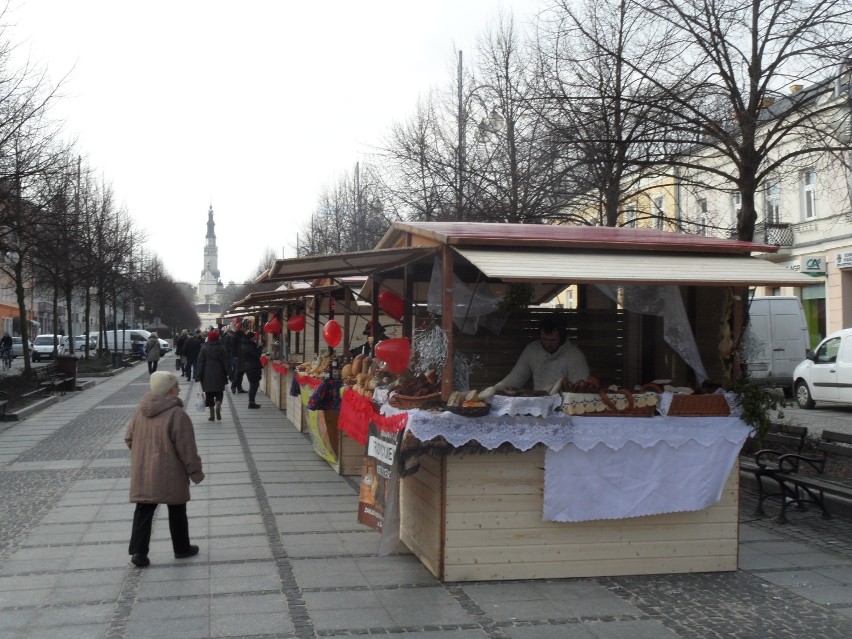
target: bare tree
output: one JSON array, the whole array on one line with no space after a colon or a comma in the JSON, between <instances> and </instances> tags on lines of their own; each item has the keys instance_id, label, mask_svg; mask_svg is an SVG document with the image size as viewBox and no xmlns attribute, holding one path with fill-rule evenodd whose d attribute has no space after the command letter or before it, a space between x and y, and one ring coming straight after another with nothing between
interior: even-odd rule
<instances>
[{"instance_id":1,"label":"bare tree","mask_svg":"<svg viewBox=\"0 0 852 639\"><path fill-rule=\"evenodd\" d=\"M573 179L562 181L564 199L571 202L564 221L612 226L635 221L620 219L626 199L635 198L641 191L660 153L660 130L665 127L665 120L660 117L661 104L666 98L665 88L678 82L669 70L678 53L669 27L645 10L645 3L628 0L585 0L581 4L562 0L543 15L539 27L538 47L541 87L536 103L549 124L559 151L558 161Z\"/></svg>"},{"instance_id":2,"label":"bare tree","mask_svg":"<svg viewBox=\"0 0 852 639\"><path fill-rule=\"evenodd\" d=\"M666 94L664 117L677 125L666 140L671 154L667 162L684 174L711 176L707 187L728 188L742 198L735 235L742 240L753 240L757 218L756 195L768 177L792 167L801 166L824 154L846 154L849 150L849 88L852 0L653 0L649 5L650 15L674 29L674 38L692 72L679 88L660 83L642 66L626 60L634 74L639 74ZM809 82L810 87L790 94L789 86Z\"/></svg>"}]
</instances>

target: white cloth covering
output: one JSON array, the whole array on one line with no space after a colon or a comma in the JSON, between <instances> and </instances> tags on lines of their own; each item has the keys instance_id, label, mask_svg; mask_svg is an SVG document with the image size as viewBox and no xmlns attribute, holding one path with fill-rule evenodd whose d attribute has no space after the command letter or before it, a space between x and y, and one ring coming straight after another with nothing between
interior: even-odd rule
<instances>
[{"instance_id":1,"label":"white cloth covering","mask_svg":"<svg viewBox=\"0 0 852 639\"><path fill-rule=\"evenodd\" d=\"M563 522L616 519L668 513L701 510L718 501L744 442L752 429L736 417L640 418L575 418L571 419L576 428L574 441L558 450L547 449L545 457L544 520Z\"/></svg>"},{"instance_id":2,"label":"white cloth covering","mask_svg":"<svg viewBox=\"0 0 852 639\"><path fill-rule=\"evenodd\" d=\"M646 418L566 416L560 413L547 417L495 416L468 418L447 412L437 413L411 409L407 428L420 440L427 441L442 435L451 445L460 446L475 440L487 449L495 449L506 442L525 452L539 443L548 447L545 455L544 520L563 522L626 518L665 513L701 510L718 501L741 448L752 429L736 417L662 417ZM393 414L401 411L385 406L382 413Z\"/></svg>"}]
</instances>

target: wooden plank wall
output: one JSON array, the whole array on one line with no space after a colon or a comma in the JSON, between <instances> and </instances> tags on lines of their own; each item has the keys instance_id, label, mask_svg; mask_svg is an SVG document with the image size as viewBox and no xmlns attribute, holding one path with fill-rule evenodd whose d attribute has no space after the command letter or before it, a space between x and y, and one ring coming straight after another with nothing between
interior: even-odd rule
<instances>
[{"instance_id":1,"label":"wooden plank wall","mask_svg":"<svg viewBox=\"0 0 852 639\"><path fill-rule=\"evenodd\" d=\"M343 476L359 476L361 473L361 468L365 453L365 448L357 443L341 430L338 433L338 458L337 473Z\"/></svg>"},{"instance_id":2,"label":"wooden plank wall","mask_svg":"<svg viewBox=\"0 0 852 639\"><path fill-rule=\"evenodd\" d=\"M443 513L444 491L444 457L429 452L420 459L421 465L418 472L400 481L400 539L420 560L429 571L439 579L443 578Z\"/></svg>"},{"instance_id":3,"label":"wooden plank wall","mask_svg":"<svg viewBox=\"0 0 852 639\"><path fill-rule=\"evenodd\" d=\"M616 520L573 523L545 522L542 518L544 448L540 446L526 452L467 454L446 456L445 503L445 541L442 578L447 581L535 579L736 570L738 546L738 472L732 472L720 502L702 511ZM404 481L418 485L417 491L403 491L417 496L418 507L404 511L406 528L418 530L412 540L432 556L438 507L434 502L440 482L431 468L427 477L418 479L416 475Z\"/></svg>"},{"instance_id":4,"label":"wooden plank wall","mask_svg":"<svg viewBox=\"0 0 852 639\"><path fill-rule=\"evenodd\" d=\"M623 311L590 309L568 310L548 309L530 309L522 315L512 314L500 334L494 335L481 328L476 335L455 334L456 349L469 357L476 355L477 366L471 372L470 387L479 389L492 385L509 373L525 346L539 338L539 322L545 317L556 313L562 316L568 329L569 340L576 344L584 353L589 364L591 373L606 385L615 384L621 386L624 382L625 316Z\"/></svg>"}]
</instances>

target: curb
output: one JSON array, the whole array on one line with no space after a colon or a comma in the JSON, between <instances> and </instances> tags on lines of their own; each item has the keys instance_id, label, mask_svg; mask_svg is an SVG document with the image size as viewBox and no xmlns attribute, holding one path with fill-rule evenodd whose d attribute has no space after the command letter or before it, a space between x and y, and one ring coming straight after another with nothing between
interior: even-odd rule
<instances>
[{"instance_id":1,"label":"curb","mask_svg":"<svg viewBox=\"0 0 852 639\"><path fill-rule=\"evenodd\" d=\"M57 395L52 395L13 412L7 412L5 415L5 422L11 422L20 421L32 414L38 412L51 405L58 403L61 398Z\"/></svg>"}]
</instances>

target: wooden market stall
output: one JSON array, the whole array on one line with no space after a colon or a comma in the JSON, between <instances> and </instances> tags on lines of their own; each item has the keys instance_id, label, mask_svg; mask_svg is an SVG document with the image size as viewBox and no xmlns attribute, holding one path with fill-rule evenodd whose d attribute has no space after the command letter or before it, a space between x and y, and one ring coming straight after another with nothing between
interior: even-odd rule
<instances>
[{"instance_id":1,"label":"wooden market stall","mask_svg":"<svg viewBox=\"0 0 852 639\"><path fill-rule=\"evenodd\" d=\"M738 540L738 483L733 461L749 429L737 417L570 417L562 413L552 418L497 415L471 418L416 410L406 411L419 470L400 481L400 538L438 578L451 581L735 570ZM774 252L774 246L641 229L468 223L395 223L372 252L322 256L323 268L337 276L356 272L370 276L365 286L375 303L380 290L390 290L406 301L403 334L409 337L425 318L436 317L447 338L447 356L440 375L442 400L450 398L460 355L479 359L464 382L480 389L504 377L524 346L537 336L537 309L569 285L577 288L577 308L546 308L567 318L571 338L587 356L592 374L608 385L631 388L662 377L698 388L704 380L722 381L724 359L742 329L748 287L755 285L807 285L811 280L751 254ZM312 267L297 260L280 260L268 272L272 280L304 276ZM485 299L509 300L524 291L527 305L472 312ZM686 469L695 468L694 484L684 480ZM582 475L570 475L571 468L585 468Z\"/></svg>"},{"instance_id":2,"label":"wooden market stall","mask_svg":"<svg viewBox=\"0 0 852 639\"><path fill-rule=\"evenodd\" d=\"M268 336L270 360L265 368L261 388L277 407L285 411L286 419L297 431L307 433L311 438L317 454L329 463L337 473L347 475L360 474L363 447L355 445L345 433L337 428L337 410L308 410L308 400L322 380L299 370L299 366L322 356L328 349L320 340L320 329L334 311L337 318L342 318L343 336L338 353L347 353L354 336L361 336L372 312L368 304L359 300L359 292L367 278L363 276L349 276L336 279L311 276L311 282L301 280L289 281L272 291L255 292L233 304L227 316L239 317L262 312L276 314L284 320L280 334ZM305 317L298 330L291 330L289 319L299 315Z\"/></svg>"}]
</instances>

